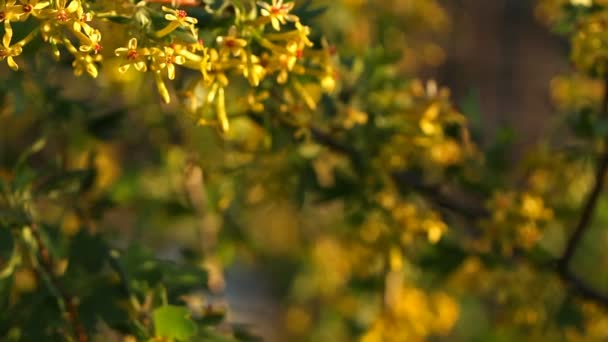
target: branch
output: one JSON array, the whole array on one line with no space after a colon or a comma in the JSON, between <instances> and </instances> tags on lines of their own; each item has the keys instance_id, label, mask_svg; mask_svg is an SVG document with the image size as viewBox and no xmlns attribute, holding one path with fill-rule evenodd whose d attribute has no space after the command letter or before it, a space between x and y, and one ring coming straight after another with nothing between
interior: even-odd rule
<instances>
[{"instance_id":1,"label":"branch","mask_svg":"<svg viewBox=\"0 0 608 342\"><path fill-rule=\"evenodd\" d=\"M561 279L583 298L595 301L600 304L608 307L608 295L601 292L589 285L582 279L577 276L568 269L568 265L578 245L590 223L605 182L605 177L608 170L608 146L605 146L597 166L594 186L586 201L578 223L573 234L568 241L564 254L557 262L557 272ZM400 187L413 189L424 196L436 205L453 212L473 221L487 217L490 213L482 206L478 204L469 204L463 203L462 199L449 196L443 192L437 186L425 184L420 178L410 172L405 171L393 173L392 178ZM320 144L348 157L356 164L361 161L361 154L349 145L336 140L330 135L317 128L311 127L312 137ZM601 117L608 120L608 77L605 81L605 87L601 111ZM257 121L254 115L253 120ZM608 138L605 143L608 145Z\"/></svg>"},{"instance_id":2,"label":"branch","mask_svg":"<svg viewBox=\"0 0 608 342\"><path fill-rule=\"evenodd\" d=\"M568 265L578 245L590 223L605 182L605 176L608 170L608 146L598 162L595 178L595 184L586 201L578 223L573 234L570 238L563 256L557 262L558 267L557 272L561 279L580 297L594 301L608 308L608 294L605 294L586 283L584 279L577 276L568 269ZM427 198L431 203L460 215L465 218L473 221L487 217L489 213L483 206L476 204L465 204L462 199L453 197L443 192L437 186L425 184L421 178L412 172L405 171L392 173L392 178L399 187L410 188ZM351 147L336 140L331 136L318 129L312 128L312 134L317 142L337 152L349 156L355 163L361 158L358 152ZM608 117L608 79L602 106L602 117Z\"/></svg>"},{"instance_id":3,"label":"branch","mask_svg":"<svg viewBox=\"0 0 608 342\"><path fill-rule=\"evenodd\" d=\"M581 297L585 299L594 301L604 306L604 307L608 307L608 294L603 293L600 291L587 284L585 281L566 269L560 269L559 274L563 281L568 285Z\"/></svg>"},{"instance_id":4,"label":"branch","mask_svg":"<svg viewBox=\"0 0 608 342\"><path fill-rule=\"evenodd\" d=\"M584 234L589 227L598 202L599 196L603 189L605 182L605 176L608 169L608 149L602 155L597 165L595 177L595 183L587 198L577 225L573 233L568 241L564 252L559 262L559 266L561 270L566 270Z\"/></svg>"},{"instance_id":5,"label":"branch","mask_svg":"<svg viewBox=\"0 0 608 342\"><path fill-rule=\"evenodd\" d=\"M569 269L569 265L585 233L589 228L598 203L599 197L605 185L606 177L608 170L608 140L605 136L601 155L596 168L594 185L585 202L581 215L572 235L570 236L563 254L558 263L558 271L563 280L570 284L582 297L596 301L608 307L608 294L604 294L590 286L582 279L578 277ZM600 112L600 118L604 119L608 119L608 77L604 81L604 92Z\"/></svg>"},{"instance_id":6,"label":"branch","mask_svg":"<svg viewBox=\"0 0 608 342\"><path fill-rule=\"evenodd\" d=\"M392 174L393 180L400 186L405 188L408 187L418 192L438 206L460 215L469 220L475 220L487 217L491 214L483 206L476 204L467 204L462 198L456 198L444 193L439 187L432 185L425 184L422 179L416 175L407 171L397 172Z\"/></svg>"},{"instance_id":7,"label":"branch","mask_svg":"<svg viewBox=\"0 0 608 342\"><path fill-rule=\"evenodd\" d=\"M55 264L53 258L41 237L39 229L36 224L32 223L31 228L32 235L38 247L38 258L43 269L52 285L59 293L60 299L64 304L68 317L68 321L72 326L74 335L77 342L88 342L88 337L85 328L80 324L79 316L73 297L66 292L58 278L54 275Z\"/></svg>"},{"instance_id":8,"label":"branch","mask_svg":"<svg viewBox=\"0 0 608 342\"><path fill-rule=\"evenodd\" d=\"M488 212L483 206L464 203L462 199L452 197L444 193L437 186L425 184L423 180L412 172L404 171L402 172L396 172L392 174L392 178L398 186L404 189L410 188L419 193L433 203L440 207L461 215L468 219L474 220L489 216ZM351 147L336 140L330 135L317 128L311 127L311 133L316 142L334 151L348 156L355 165L361 164L361 154Z\"/></svg>"},{"instance_id":9,"label":"branch","mask_svg":"<svg viewBox=\"0 0 608 342\"><path fill-rule=\"evenodd\" d=\"M559 262L559 267L562 272L567 272L568 265L574 254L577 247L590 224L598 202L599 198L604 186L606 173L608 170L608 149L605 145L608 141L606 138L604 141L603 151L597 166L595 174L595 182L593 187L587 198L577 225L573 233L567 243L564 253ZM600 117L605 119L608 115L608 77L604 82L604 93L600 113Z\"/></svg>"}]
</instances>

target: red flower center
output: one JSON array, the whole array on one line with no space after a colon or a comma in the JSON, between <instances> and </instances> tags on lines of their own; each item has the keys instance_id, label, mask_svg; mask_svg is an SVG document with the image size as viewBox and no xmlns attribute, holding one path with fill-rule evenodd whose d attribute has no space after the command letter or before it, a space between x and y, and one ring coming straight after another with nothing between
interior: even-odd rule
<instances>
[{"instance_id":1,"label":"red flower center","mask_svg":"<svg viewBox=\"0 0 608 342\"><path fill-rule=\"evenodd\" d=\"M187 17L187 12L183 10L178 10L177 13L178 17L182 19L186 17Z\"/></svg>"},{"instance_id":2,"label":"red flower center","mask_svg":"<svg viewBox=\"0 0 608 342\"><path fill-rule=\"evenodd\" d=\"M30 13L32 10L33 9L31 5L27 4L24 4L22 8L25 13Z\"/></svg>"},{"instance_id":3,"label":"red flower center","mask_svg":"<svg viewBox=\"0 0 608 342\"><path fill-rule=\"evenodd\" d=\"M65 10L60 10L57 14L56 18L57 18L58 21L63 22L67 21L69 19L68 15Z\"/></svg>"},{"instance_id":4,"label":"red flower center","mask_svg":"<svg viewBox=\"0 0 608 342\"><path fill-rule=\"evenodd\" d=\"M237 46L236 42L233 38L229 38L225 40L225 45L229 48L233 48Z\"/></svg>"},{"instance_id":5,"label":"red flower center","mask_svg":"<svg viewBox=\"0 0 608 342\"><path fill-rule=\"evenodd\" d=\"M139 56L138 50L132 49L127 52L127 58L130 60L134 60L138 58Z\"/></svg>"}]
</instances>

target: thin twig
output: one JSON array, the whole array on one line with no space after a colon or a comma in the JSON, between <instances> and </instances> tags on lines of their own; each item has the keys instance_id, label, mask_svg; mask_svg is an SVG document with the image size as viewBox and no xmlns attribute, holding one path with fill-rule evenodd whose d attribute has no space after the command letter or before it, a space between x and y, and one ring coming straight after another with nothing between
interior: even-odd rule
<instances>
[{"instance_id":1,"label":"thin twig","mask_svg":"<svg viewBox=\"0 0 608 342\"><path fill-rule=\"evenodd\" d=\"M403 189L409 188L421 194L435 204L440 207L461 215L468 219L474 220L484 218L489 216L489 212L482 205L473 205L465 203L461 199L452 197L446 194L437 186L424 183L424 181L407 171L395 172L392 175L393 180ZM330 135L317 128L311 127L312 136L316 142L336 152L346 155L356 164L360 163L361 159L360 153L350 146L337 141Z\"/></svg>"},{"instance_id":2,"label":"thin twig","mask_svg":"<svg viewBox=\"0 0 608 342\"><path fill-rule=\"evenodd\" d=\"M55 263L52 256L42 238L37 224L31 224L31 231L38 248L38 256L40 263L53 287L58 291L68 316L68 322L71 324L75 338L79 342L88 342L88 337L85 328L81 325L78 312L72 296L65 290L60 281L55 275L54 267Z\"/></svg>"},{"instance_id":3,"label":"thin twig","mask_svg":"<svg viewBox=\"0 0 608 342\"><path fill-rule=\"evenodd\" d=\"M400 186L410 188L422 195L439 207L443 208L460 215L469 220L476 220L488 217L490 214L487 209L480 205L467 203L461 199L453 197L443 192L438 186L426 184L417 176L406 171L401 172L396 172L392 174L393 180Z\"/></svg>"}]
</instances>

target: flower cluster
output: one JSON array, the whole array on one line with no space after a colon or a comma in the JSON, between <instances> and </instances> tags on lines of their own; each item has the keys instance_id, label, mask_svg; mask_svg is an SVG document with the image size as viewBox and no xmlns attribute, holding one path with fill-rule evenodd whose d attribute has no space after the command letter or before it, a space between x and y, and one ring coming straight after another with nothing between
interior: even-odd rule
<instances>
[{"instance_id":1,"label":"flower cluster","mask_svg":"<svg viewBox=\"0 0 608 342\"><path fill-rule=\"evenodd\" d=\"M608 34L606 33L608 28L608 14L605 10L596 14L584 18L578 26L578 28L572 37L572 59L575 64L580 70L594 75L603 76L608 72L608 62L606 59L606 53L608 53Z\"/></svg>"},{"instance_id":2,"label":"flower cluster","mask_svg":"<svg viewBox=\"0 0 608 342\"><path fill-rule=\"evenodd\" d=\"M486 224L487 229L486 232L490 237L490 241L500 241L500 251L506 255L511 255L515 248L531 249L532 247L536 246L543 236L543 229L554 219L554 213L552 209L547 207L542 197L529 192L517 193L511 191L495 193L488 205L491 211L492 215Z\"/></svg>"},{"instance_id":3,"label":"flower cluster","mask_svg":"<svg viewBox=\"0 0 608 342\"><path fill-rule=\"evenodd\" d=\"M387 128L393 128L397 133L391 136L391 141L383 146L378 161L389 169L397 171L415 166L419 166L433 172L428 174L429 178L440 175L445 168L461 164L468 156L472 156L473 152L465 125L466 120L462 114L455 110L449 100L449 93L444 89L438 89L436 84L431 81L424 87L420 81L414 81L408 88L401 91L384 92L376 95L392 99L389 103L381 104L395 112L383 121Z\"/></svg>"},{"instance_id":4,"label":"flower cluster","mask_svg":"<svg viewBox=\"0 0 608 342\"><path fill-rule=\"evenodd\" d=\"M199 78L189 83L185 93L187 107L198 116L198 123L204 125L217 125L223 132L227 132L230 126L228 118L226 99L227 88L233 78L239 75L246 79L252 88L257 88L267 79L273 79L280 85L290 86L285 91L294 90L307 100L308 107L314 108L315 102L307 94L297 76L319 77L334 77L333 69L327 55L322 51L308 51L314 44L309 40L310 28L301 23L298 17L289 13L293 7L293 2L285 3L274 0L272 5L258 1L261 16L256 19L241 23L242 18L236 17L233 25L223 34L217 35L212 43L204 43L199 37L196 18L190 17L185 10L162 7L167 24L155 32L153 39L147 38L145 45L132 37L127 46L116 49L116 55L123 59L120 69L123 73L131 67L142 72L149 71L153 73L158 90L164 102L170 102L170 95L164 79L175 79L176 66L198 72ZM206 114L206 108L213 108L216 116L210 118ZM276 32L266 32L265 27L269 22ZM258 100L250 102L255 107L262 105ZM323 89L330 92L334 87L328 86ZM291 29L285 24L292 23Z\"/></svg>"},{"instance_id":5,"label":"flower cluster","mask_svg":"<svg viewBox=\"0 0 608 342\"><path fill-rule=\"evenodd\" d=\"M306 108L315 108L318 96L310 94L304 80L318 79L322 91L331 92L336 86L336 76L329 47L325 44L319 49L311 50L310 29L292 12L295 3L274 0L270 3L259 1L246 8L237 6L231 14L230 22L214 27L212 32L201 32L199 18L191 15L182 7L170 7L171 1L143 1L133 4L129 1L112 4L83 0L8 0L0 3L0 21L4 26L0 56L14 71L20 67L16 58L22 54L24 46L40 35L50 46L55 57L59 58L62 51L68 51L73 57L72 65L76 76L85 73L97 78L102 58L119 58L119 72L124 73L131 69L152 74L161 98L166 104L172 100L166 81L175 79L179 69L193 70L188 75L199 75L196 79L189 81L184 98L186 106L196 114L199 123L216 125L225 133L229 128L228 111L226 101L227 86L240 76L247 80L257 100L250 103L256 108L262 105L261 94L254 91L265 82L275 82L286 89L284 102L288 103L290 96L297 99L303 98ZM116 35L110 45L123 36L127 41L123 46L115 49L114 55L103 53L102 38L115 34L117 27L121 27L126 35ZM32 21L34 28L21 39L15 40L13 25ZM175 5L198 6L193 2L176 2ZM212 15L225 16L225 12L220 13L208 8ZM206 108L211 108L215 115L208 116ZM168 6L152 4L160 3Z\"/></svg>"},{"instance_id":6,"label":"flower cluster","mask_svg":"<svg viewBox=\"0 0 608 342\"><path fill-rule=\"evenodd\" d=\"M62 0L50 1L28 0L7 0L0 8L0 20L4 26L4 33L0 50L0 59L6 60L9 67L14 70L19 70L19 65L14 59L22 54L24 46L32 41L36 36L41 35L45 42L50 44L57 59L60 55L59 46L63 46L74 58L73 67L77 75L86 72L93 77L98 77L98 64L101 60L100 53L102 49L100 31L89 25L93 15L81 0ZM36 21L37 27L20 40L14 41L14 24L27 22L31 18Z\"/></svg>"}]
</instances>

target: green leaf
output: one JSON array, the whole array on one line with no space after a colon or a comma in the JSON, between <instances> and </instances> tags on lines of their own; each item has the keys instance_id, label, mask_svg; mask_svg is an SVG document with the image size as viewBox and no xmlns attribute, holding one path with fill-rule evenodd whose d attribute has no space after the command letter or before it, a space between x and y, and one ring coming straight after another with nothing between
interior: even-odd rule
<instances>
[{"instance_id":1,"label":"green leaf","mask_svg":"<svg viewBox=\"0 0 608 342\"><path fill-rule=\"evenodd\" d=\"M116 15L108 15L102 17L108 20L118 24L127 24L131 22L132 20L132 18L126 16Z\"/></svg>"},{"instance_id":2,"label":"green leaf","mask_svg":"<svg viewBox=\"0 0 608 342\"><path fill-rule=\"evenodd\" d=\"M208 276L206 271L196 266L190 265L181 265L169 262L159 262L158 265L163 274L163 282L168 288L170 292L181 294L195 288L206 288Z\"/></svg>"},{"instance_id":3,"label":"green leaf","mask_svg":"<svg viewBox=\"0 0 608 342\"><path fill-rule=\"evenodd\" d=\"M47 178L41 185L36 188L36 192L39 194L46 194L57 191L64 193L76 193L83 192L91 188L94 182L95 174L95 169L82 169L80 170L75 170L53 175Z\"/></svg>"},{"instance_id":4,"label":"green leaf","mask_svg":"<svg viewBox=\"0 0 608 342\"><path fill-rule=\"evenodd\" d=\"M327 6L323 6L315 8L310 8L313 2L310 0L308 0L298 4L300 5L292 12L296 15L304 22L315 19L327 11L328 7Z\"/></svg>"},{"instance_id":5,"label":"green leaf","mask_svg":"<svg viewBox=\"0 0 608 342\"><path fill-rule=\"evenodd\" d=\"M562 326L573 327L580 331L583 327L584 319L583 313L579 305L571 298L567 298L562 304L557 313L557 322Z\"/></svg>"},{"instance_id":6,"label":"green leaf","mask_svg":"<svg viewBox=\"0 0 608 342\"><path fill-rule=\"evenodd\" d=\"M482 129L482 122L481 107L480 105L481 101L481 97L479 89L475 88L471 88L468 92L465 97L461 100L460 105L462 112L467 118L475 134L479 134L482 132L478 132Z\"/></svg>"},{"instance_id":7,"label":"green leaf","mask_svg":"<svg viewBox=\"0 0 608 342\"><path fill-rule=\"evenodd\" d=\"M116 110L102 116L95 117L91 119L87 122L87 131L92 135L102 140L107 140L116 139L120 135L121 131L118 129L122 121L124 120L126 112L121 110Z\"/></svg>"},{"instance_id":8,"label":"green leaf","mask_svg":"<svg viewBox=\"0 0 608 342\"><path fill-rule=\"evenodd\" d=\"M467 256L466 252L464 251L458 246L449 242L448 243L445 239L434 245L430 245L419 261L419 263L423 269L431 270L439 279L441 281L459 267Z\"/></svg>"},{"instance_id":9,"label":"green leaf","mask_svg":"<svg viewBox=\"0 0 608 342\"><path fill-rule=\"evenodd\" d=\"M119 284L111 284L104 282L100 279L94 283L89 285L90 293L82 297L79 307L82 322L88 329L93 330L99 324L99 320L103 321L111 327L118 330L124 330L128 328L129 317L126 309L123 304L128 298Z\"/></svg>"},{"instance_id":10,"label":"green leaf","mask_svg":"<svg viewBox=\"0 0 608 342\"><path fill-rule=\"evenodd\" d=\"M190 313L186 307L168 305L157 308L153 313L153 316L156 336L174 339L181 341L187 340L194 336L197 331L197 327L194 322L190 319Z\"/></svg>"},{"instance_id":11,"label":"green leaf","mask_svg":"<svg viewBox=\"0 0 608 342\"><path fill-rule=\"evenodd\" d=\"M23 212L21 211L8 208L0 208L0 222L6 227L18 225L24 225L28 222L27 218Z\"/></svg>"},{"instance_id":12,"label":"green leaf","mask_svg":"<svg viewBox=\"0 0 608 342\"><path fill-rule=\"evenodd\" d=\"M70 249L69 256L70 260L69 265L70 265L69 269L76 267L80 267L88 273L96 273L102 268L109 255L108 248L104 240L98 235L92 235L82 229L79 234L74 237L70 244Z\"/></svg>"},{"instance_id":13,"label":"green leaf","mask_svg":"<svg viewBox=\"0 0 608 342\"><path fill-rule=\"evenodd\" d=\"M14 240L13 236L11 232L8 228L0 226L0 279L12 273L13 264L12 260L14 248Z\"/></svg>"},{"instance_id":14,"label":"green leaf","mask_svg":"<svg viewBox=\"0 0 608 342\"><path fill-rule=\"evenodd\" d=\"M202 341L213 342L234 342L238 341L233 338L225 336L213 331L210 329L204 329L201 333L199 337L200 337Z\"/></svg>"},{"instance_id":15,"label":"green leaf","mask_svg":"<svg viewBox=\"0 0 608 342\"><path fill-rule=\"evenodd\" d=\"M46 145L46 140L45 138L41 138L36 141L27 149L21 154L16 165L15 169L16 171L20 169L28 158L34 154L35 154L41 151Z\"/></svg>"}]
</instances>

